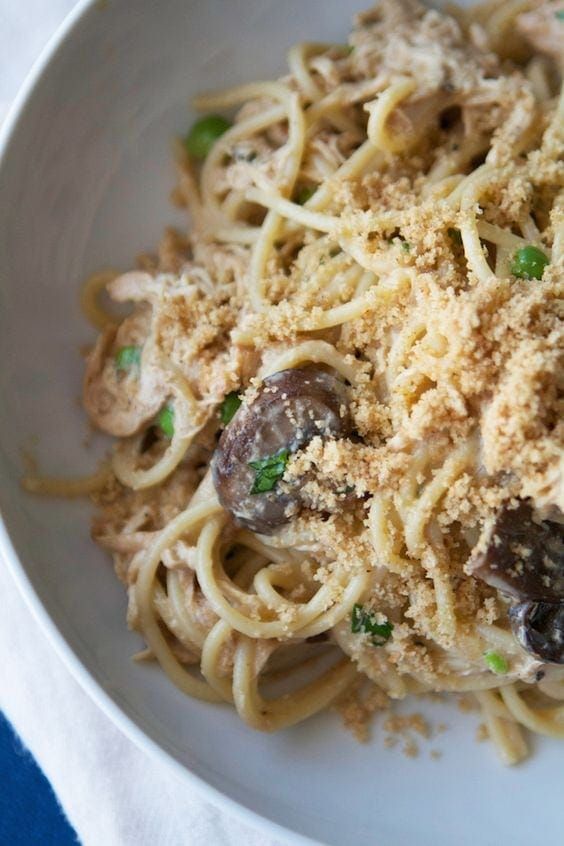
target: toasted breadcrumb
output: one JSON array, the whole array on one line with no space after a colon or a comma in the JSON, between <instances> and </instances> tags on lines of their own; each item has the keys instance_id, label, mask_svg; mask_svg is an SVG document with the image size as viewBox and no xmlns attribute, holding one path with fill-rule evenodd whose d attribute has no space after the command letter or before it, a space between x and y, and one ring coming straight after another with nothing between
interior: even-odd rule
<instances>
[{"instance_id":1,"label":"toasted breadcrumb","mask_svg":"<svg viewBox=\"0 0 564 846\"><path fill-rule=\"evenodd\" d=\"M477 703L474 697L469 695L462 695L458 697L458 706L459 710L465 713L476 711L478 707Z\"/></svg>"},{"instance_id":2,"label":"toasted breadcrumb","mask_svg":"<svg viewBox=\"0 0 564 846\"><path fill-rule=\"evenodd\" d=\"M383 691L372 684L368 691L355 687L342 699L335 706L345 726L359 742L367 742L370 738L370 727L375 714L380 711L386 710L389 706L389 699Z\"/></svg>"}]
</instances>

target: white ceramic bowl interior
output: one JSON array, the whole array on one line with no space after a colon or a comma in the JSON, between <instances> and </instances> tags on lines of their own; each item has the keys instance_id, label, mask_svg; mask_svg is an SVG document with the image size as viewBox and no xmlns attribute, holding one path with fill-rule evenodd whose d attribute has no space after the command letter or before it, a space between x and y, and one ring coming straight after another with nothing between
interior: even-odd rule
<instances>
[{"instance_id":1,"label":"white ceramic bowl interior","mask_svg":"<svg viewBox=\"0 0 564 846\"><path fill-rule=\"evenodd\" d=\"M125 598L107 557L90 542L88 503L38 499L21 492L22 448L33 446L45 472L74 475L92 469L105 446L98 438L85 448L89 430L79 404L83 363L79 349L94 337L78 310L80 281L100 267L129 268L136 254L154 246L164 225L183 222L167 201L174 182L170 140L190 125L189 98L200 90L279 74L285 70L285 50L297 40L344 40L352 13L366 5L358 0L146 0L101 0L86 5L52 45L6 134L0 174L0 507L19 562L4 537L4 551L30 601L47 624L75 672L102 704L136 740L165 753L204 782L242 806L293 831L330 844L359 843L434 846L538 843L539 832L559 832L564 794L560 749L556 743L536 742L533 760L514 770L503 769L490 746L475 744L476 717L461 716L453 706L432 706L432 721L446 720L451 730L425 748L415 762L383 747L381 733L368 745L358 745L330 713L272 737L255 733L240 722L232 710L186 699L157 668L130 661L141 640L125 628ZM442 760L430 759L431 747L442 750Z\"/></svg>"}]
</instances>

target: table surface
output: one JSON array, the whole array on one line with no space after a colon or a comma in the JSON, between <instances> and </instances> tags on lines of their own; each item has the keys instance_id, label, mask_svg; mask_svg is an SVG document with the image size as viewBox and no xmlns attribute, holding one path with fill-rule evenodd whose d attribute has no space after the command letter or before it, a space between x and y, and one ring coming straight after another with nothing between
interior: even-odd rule
<instances>
[{"instance_id":1,"label":"table surface","mask_svg":"<svg viewBox=\"0 0 564 846\"><path fill-rule=\"evenodd\" d=\"M0 714L0 824L0 843L12 846L33 846L40 843L44 846L76 846L77 841L76 835L63 814L49 783L31 756L25 749L5 718Z\"/></svg>"}]
</instances>

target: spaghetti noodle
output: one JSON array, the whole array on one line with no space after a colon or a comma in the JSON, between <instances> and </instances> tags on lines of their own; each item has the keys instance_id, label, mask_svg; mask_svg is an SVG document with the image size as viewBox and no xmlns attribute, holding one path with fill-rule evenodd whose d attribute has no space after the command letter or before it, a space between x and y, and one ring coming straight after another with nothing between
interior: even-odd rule
<instances>
[{"instance_id":1,"label":"spaghetti noodle","mask_svg":"<svg viewBox=\"0 0 564 846\"><path fill-rule=\"evenodd\" d=\"M445 15L408 0L384 2L358 17L347 45L304 43L289 51L290 74L277 82L252 83L197 99L201 111L241 109L200 165L180 144L177 200L191 211L190 235L167 234L157 258L145 258L142 271L93 279L83 296L87 314L102 334L88 361L84 400L92 422L119 438L108 470L67 490L95 491L94 539L111 552L129 595L129 624L143 635L149 650L180 690L204 700L230 702L249 725L267 731L295 724L363 685L375 685L393 699L428 691L474 692L505 762L514 763L527 754L523 728L561 738L564 730L564 658L548 661L538 646L538 626L519 638L510 624L516 601L543 605L544 597L509 580L507 590L492 586L485 571L497 553L485 540L487 526L524 502L547 532L558 533L564 507L561 356L564 345L561 304L564 263L564 98L558 91L559 65L542 24L564 30L560 3L494 2ZM102 312L97 297L103 281L114 300L134 302L133 312L120 323ZM539 619L536 608L527 610L528 625ZM347 398L333 402L332 384Z\"/></svg>"}]
</instances>

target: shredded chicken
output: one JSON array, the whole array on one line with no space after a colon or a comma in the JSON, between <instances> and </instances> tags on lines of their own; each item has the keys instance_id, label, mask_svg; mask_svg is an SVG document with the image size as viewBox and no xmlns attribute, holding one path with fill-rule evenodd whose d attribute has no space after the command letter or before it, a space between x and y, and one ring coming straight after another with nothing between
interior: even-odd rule
<instances>
[{"instance_id":1,"label":"shredded chicken","mask_svg":"<svg viewBox=\"0 0 564 846\"><path fill-rule=\"evenodd\" d=\"M545 3L532 11L517 16L516 25L519 31L523 34L534 50L544 54L554 61L559 67L562 73L564 70L564 1Z\"/></svg>"}]
</instances>

